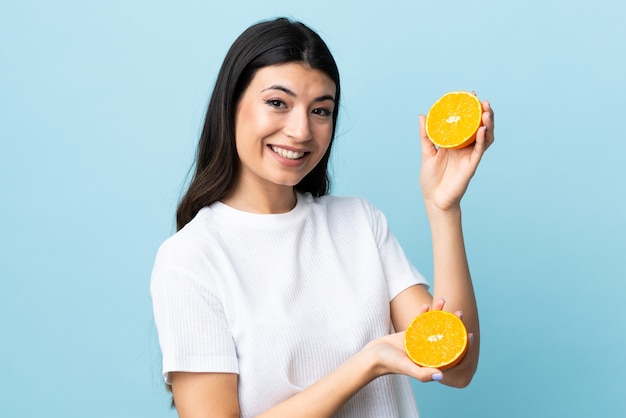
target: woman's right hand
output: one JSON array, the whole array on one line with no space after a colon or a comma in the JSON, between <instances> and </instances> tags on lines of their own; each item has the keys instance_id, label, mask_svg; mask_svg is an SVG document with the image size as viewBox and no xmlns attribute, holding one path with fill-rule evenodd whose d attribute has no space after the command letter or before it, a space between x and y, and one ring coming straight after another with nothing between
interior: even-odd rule
<instances>
[{"instance_id":1,"label":"woman's right hand","mask_svg":"<svg viewBox=\"0 0 626 418\"><path fill-rule=\"evenodd\" d=\"M414 363L407 355L404 346L404 339L405 331L388 335L370 342L363 348L362 352L369 351L373 354L375 363L375 373L379 376L387 374L403 374L414 378L423 382L434 381L440 381L443 377L442 372L438 369L421 367ZM433 302L432 309L441 310L446 302L442 299L438 299ZM417 315L421 314L430 310L432 306L425 304L417 311Z\"/></svg>"},{"instance_id":2,"label":"woman's right hand","mask_svg":"<svg viewBox=\"0 0 626 418\"><path fill-rule=\"evenodd\" d=\"M435 381L439 381L443 378L443 374L439 369L433 368L420 367L411 360L407 355L404 348L404 337L405 331L394 333L368 343L363 350L370 351L376 360L375 373L379 376L390 374L401 374L409 376L423 382Z\"/></svg>"}]
</instances>

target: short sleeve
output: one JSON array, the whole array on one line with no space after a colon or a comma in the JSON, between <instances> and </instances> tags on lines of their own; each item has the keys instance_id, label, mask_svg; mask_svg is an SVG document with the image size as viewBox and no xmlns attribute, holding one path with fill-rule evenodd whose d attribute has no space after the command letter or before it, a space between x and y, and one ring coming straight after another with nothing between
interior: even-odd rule
<instances>
[{"instance_id":1,"label":"short sleeve","mask_svg":"<svg viewBox=\"0 0 626 418\"><path fill-rule=\"evenodd\" d=\"M176 263L171 262L166 250L162 248L157 255L150 285L154 316L163 358L163 373L166 383L170 382L169 373L174 371L197 372L221 372L238 373L238 364L234 341L228 325L220 299L211 288L207 279L194 272L177 267Z\"/></svg>"},{"instance_id":2,"label":"short sleeve","mask_svg":"<svg viewBox=\"0 0 626 418\"><path fill-rule=\"evenodd\" d=\"M428 287L430 286L424 277L415 267L407 257L396 237L389 228L385 215L378 209L368 203L370 220L380 256L384 272L387 282L387 286L390 300L409 287L418 284Z\"/></svg>"}]
</instances>

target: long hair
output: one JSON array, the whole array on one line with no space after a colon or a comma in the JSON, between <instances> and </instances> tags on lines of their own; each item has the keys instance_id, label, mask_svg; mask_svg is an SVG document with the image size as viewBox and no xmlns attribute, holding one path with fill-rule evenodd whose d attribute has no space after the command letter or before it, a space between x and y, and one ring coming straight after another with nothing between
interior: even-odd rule
<instances>
[{"instance_id":1,"label":"long hair","mask_svg":"<svg viewBox=\"0 0 626 418\"><path fill-rule=\"evenodd\" d=\"M283 18L258 23L248 28L237 38L229 50L218 74L208 107L197 151L194 174L186 192L179 203L176 214L177 230L181 229L204 207L227 196L233 188L239 168L239 161L235 144L235 117L237 106L242 95L258 69L268 66L294 62L301 62L326 74L336 84L335 107L339 108L340 88L339 74L336 63L326 44L319 35L304 24ZM328 150L316 167L301 180L295 187L297 191L318 196L328 194L330 187L328 164L337 122L337 110L332 114L333 132Z\"/></svg>"}]
</instances>

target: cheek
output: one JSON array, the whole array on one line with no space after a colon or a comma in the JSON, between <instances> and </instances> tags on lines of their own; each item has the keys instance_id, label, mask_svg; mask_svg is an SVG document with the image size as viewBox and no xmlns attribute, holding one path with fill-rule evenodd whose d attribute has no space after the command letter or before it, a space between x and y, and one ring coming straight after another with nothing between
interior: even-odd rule
<instances>
[{"instance_id":1,"label":"cheek","mask_svg":"<svg viewBox=\"0 0 626 418\"><path fill-rule=\"evenodd\" d=\"M254 110L252 106L242 103L237 111L235 123L235 141L240 152L250 145L256 142L257 138L262 132L265 123L259 112Z\"/></svg>"},{"instance_id":2,"label":"cheek","mask_svg":"<svg viewBox=\"0 0 626 418\"><path fill-rule=\"evenodd\" d=\"M329 147L333 133L333 129L332 125L324 125L322 126L318 126L315 131L315 136L318 140L319 147L325 151Z\"/></svg>"},{"instance_id":3,"label":"cheek","mask_svg":"<svg viewBox=\"0 0 626 418\"><path fill-rule=\"evenodd\" d=\"M255 139L259 139L268 135L276 131L278 125L277 121L265 112L252 109L243 109L239 116L241 122L238 127L238 130L245 134L247 138L252 139L251 136Z\"/></svg>"}]
</instances>

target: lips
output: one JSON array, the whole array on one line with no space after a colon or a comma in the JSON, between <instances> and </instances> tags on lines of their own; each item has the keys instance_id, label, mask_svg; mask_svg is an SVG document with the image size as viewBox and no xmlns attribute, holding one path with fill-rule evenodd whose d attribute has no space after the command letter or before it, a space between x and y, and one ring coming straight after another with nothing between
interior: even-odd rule
<instances>
[{"instance_id":1,"label":"lips","mask_svg":"<svg viewBox=\"0 0 626 418\"><path fill-rule=\"evenodd\" d=\"M297 160L303 157L307 153L300 151L294 151L286 149L273 145L271 147L272 151L281 157L286 159L293 160Z\"/></svg>"}]
</instances>

